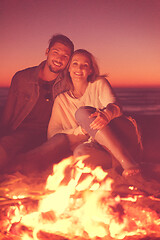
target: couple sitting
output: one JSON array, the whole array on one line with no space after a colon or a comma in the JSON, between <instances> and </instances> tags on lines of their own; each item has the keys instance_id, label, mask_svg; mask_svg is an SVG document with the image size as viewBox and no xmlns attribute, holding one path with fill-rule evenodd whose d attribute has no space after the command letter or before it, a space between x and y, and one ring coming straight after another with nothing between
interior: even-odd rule
<instances>
[{"instance_id":1,"label":"couple sitting","mask_svg":"<svg viewBox=\"0 0 160 240\"><path fill-rule=\"evenodd\" d=\"M138 164L141 153L141 144L136 124L133 119L125 117L122 112L112 88L104 76L100 76L98 66L92 54L85 50L79 49L74 52L71 58L69 66L67 71L66 78L69 90L58 95L55 100L53 105L52 112L48 127L48 141L39 147L22 156L21 154L21 158L25 159L25 162L38 160L37 154L43 158L45 164L48 160L51 165L59 159L59 154L64 151L66 153L65 147L66 148L72 151L69 153L76 157L87 155L85 163L93 167L98 166L102 166L105 170L112 167L112 160L113 158L117 160L124 170L123 172L123 176L133 175L139 173L140 170Z\"/></svg>"},{"instance_id":2,"label":"couple sitting","mask_svg":"<svg viewBox=\"0 0 160 240\"><path fill-rule=\"evenodd\" d=\"M21 71L15 75L12 82L3 120L4 126L9 122L11 130L6 128L9 132L0 138L0 165L3 170L10 166L12 170L19 165L23 172L33 169L42 170L52 165L66 156L73 153L75 157L87 155L86 164L95 166L100 165L105 169L112 167L112 158L116 159L122 167L124 176L133 175L140 171L138 162L141 154L141 144L136 124L131 118L124 117L115 95L109 83L104 76L100 76L97 64L92 54L85 50L81 49L77 50L73 53L73 44L68 38L62 35L52 37L49 47L46 51L47 58L46 62L41 63L39 67L35 67ZM48 125L48 141L43 139ZM69 66L65 74L64 70L69 62ZM51 108L52 113L50 118Z\"/></svg>"},{"instance_id":3,"label":"couple sitting","mask_svg":"<svg viewBox=\"0 0 160 240\"><path fill-rule=\"evenodd\" d=\"M73 156L77 157L87 155L86 164L93 166L101 166L105 169L112 167L112 158L114 157L120 164L124 170L123 173L124 176L133 175L140 172L138 164L141 152L141 144L134 120L128 118L123 115L120 107L109 83L104 76L100 76L98 66L92 54L83 49L78 49L73 53L68 70L67 80L69 85L69 90L66 92L58 95L54 103L48 129L48 137L49 139L58 134L65 134L69 140L70 147L73 152Z\"/></svg>"}]
</instances>

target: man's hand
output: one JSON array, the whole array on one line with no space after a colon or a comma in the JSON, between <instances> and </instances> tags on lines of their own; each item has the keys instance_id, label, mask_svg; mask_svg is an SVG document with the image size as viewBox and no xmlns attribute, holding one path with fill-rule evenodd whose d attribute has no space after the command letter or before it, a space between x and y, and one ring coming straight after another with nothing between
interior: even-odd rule
<instances>
[{"instance_id":1,"label":"man's hand","mask_svg":"<svg viewBox=\"0 0 160 240\"><path fill-rule=\"evenodd\" d=\"M82 132L86 135L88 134L85 129L81 127Z\"/></svg>"}]
</instances>

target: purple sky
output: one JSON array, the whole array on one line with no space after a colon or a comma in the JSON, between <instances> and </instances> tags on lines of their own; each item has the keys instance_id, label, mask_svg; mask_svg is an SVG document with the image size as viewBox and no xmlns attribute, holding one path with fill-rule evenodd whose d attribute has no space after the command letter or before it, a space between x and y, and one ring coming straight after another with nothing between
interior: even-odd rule
<instances>
[{"instance_id":1,"label":"purple sky","mask_svg":"<svg viewBox=\"0 0 160 240\"><path fill-rule=\"evenodd\" d=\"M1 48L0 85L9 85L13 74L17 71L31 66L38 65L41 61L45 59L45 51L48 45L48 41L51 36L56 33L61 33L66 35L75 43L75 49L80 48L84 48L93 53L97 60L100 67L101 73L107 73L109 76L109 80L112 85L127 85L131 86L138 85L143 85L147 86L152 85L160 85L160 4L160 0L58 0L0 0Z\"/></svg>"}]
</instances>

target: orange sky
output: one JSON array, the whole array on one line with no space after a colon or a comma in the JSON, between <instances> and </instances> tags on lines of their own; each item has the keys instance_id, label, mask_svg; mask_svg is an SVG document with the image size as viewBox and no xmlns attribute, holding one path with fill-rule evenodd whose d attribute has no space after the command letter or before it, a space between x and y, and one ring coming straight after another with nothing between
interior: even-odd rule
<instances>
[{"instance_id":1,"label":"orange sky","mask_svg":"<svg viewBox=\"0 0 160 240\"><path fill-rule=\"evenodd\" d=\"M110 83L114 86L141 86L160 85L160 69L159 65L160 61L160 0L63 0L1 0L0 18L1 26L1 57L0 80L0 86L9 86L13 74L17 71L31 66L38 65L41 61L45 59L45 50L48 45L48 41L51 36L56 33L61 33L67 35L75 43L75 49L80 48L84 48L92 52L96 58L99 64L102 73L108 73Z\"/></svg>"}]
</instances>

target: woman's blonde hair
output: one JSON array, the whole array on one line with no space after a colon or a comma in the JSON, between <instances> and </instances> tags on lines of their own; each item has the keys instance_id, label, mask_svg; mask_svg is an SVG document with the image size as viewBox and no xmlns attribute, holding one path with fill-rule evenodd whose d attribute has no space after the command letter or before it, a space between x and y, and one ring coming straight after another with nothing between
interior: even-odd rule
<instances>
[{"instance_id":1,"label":"woman's blonde hair","mask_svg":"<svg viewBox=\"0 0 160 240\"><path fill-rule=\"evenodd\" d=\"M87 81L90 82L94 82L100 75L99 67L98 66L97 61L96 61L94 56L91 53L84 49L77 49L77 51L76 49L71 57L70 62L71 63L73 56L77 54L80 54L85 56L89 59L90 63L90 67L92 71L90 75L88 77ZM67 78L69 85L69 87L70 89L74 87L73 86L72 81L68 70L68 77L67 75L68 80ZM104 78L107 75L103 75Z\"/></svg>"}]
</instances>

